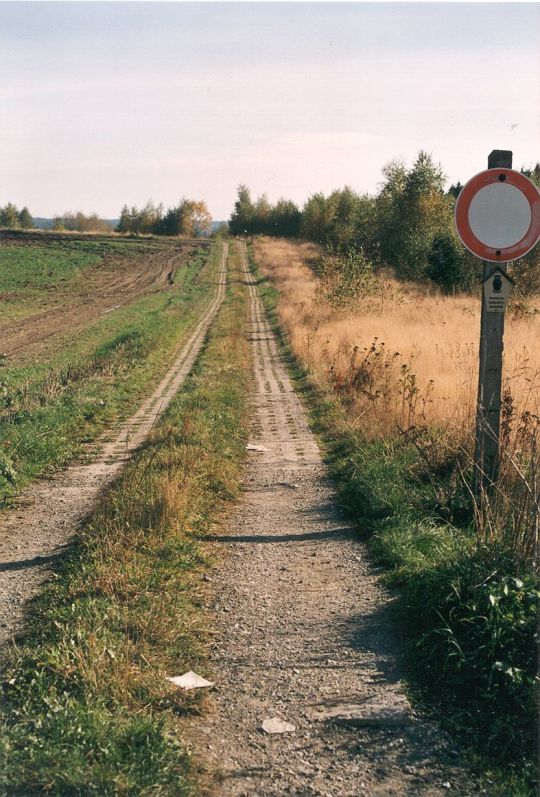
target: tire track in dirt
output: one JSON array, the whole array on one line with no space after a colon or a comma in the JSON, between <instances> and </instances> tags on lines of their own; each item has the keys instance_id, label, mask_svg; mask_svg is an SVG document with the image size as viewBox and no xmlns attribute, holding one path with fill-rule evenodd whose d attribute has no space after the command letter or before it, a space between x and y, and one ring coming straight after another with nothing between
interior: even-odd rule
<instances>
[{"instance_id":1,"label":"tire track in dirt","mask_svg":"<svg viewBox=\"0 0 540 797\"><path fill-rule=\"evenodd\" d=\"M204 341L209 328L221 305L225 294L228 245L223 244L216 291L188 339L182 347L175 361L155 390L142 404L136 413L115 429L111 440L102 440L99 454L88 464L75 464L51 479L39 482L28 488L17 501L16 507L0 515L0 646L16 634L21 626L25 605L50 573L52 565L65 550L79 525L90 513L103 489L109 485L147 436L160 415L167 408L191 370Z\"/></svg>"},{"instance_id":2,"label":"tire track in dirt","mask_svg":"<svg viewBox=\"0 0 540 797\"><path fill-rule=\"evenodd\" d=\"M69 285L69 295L64 294L60 301L51 300L46 309L28 316L23 319L0 324L2 353L7 357L15 359L18 363L39 357L50 341L65 335L66 331L73 332L95 321L104 315L126 305L143 296L170 288L174 283L174 273L184 266L189 253L199 248L196 244L185 242L170 244L170 248L128 257L120 255L111 255L98 265L88 269L80 280Z\"/></svg>"},{"instance_id":3,"label":"tire track in dirt","mask_svg":"<svg viewBox=\"0 0 540 797\"><path fill-rule=\"evenodd\" d=\"M217 628L211 650L212 679L217 683L207 716L187 723L184 742L192 749L205 794L223 797L281 797L285 795L333 797L475 794L475 785L460 768L449 740L437 728L411 715L398 664L399 645L392 619L392 601L383 590L353 527L344 522L336 507L336 495L326 475L320 453L279 352L249 268L245 245L238 243L252 307L249 332L254 358L252 448L245 475L243 500L227 517L222 535L207 537L218 561L211 576L210 598ZM355 727L327 719L330 713L354 703L354 714L371 718L374 727ZM266 735L260 724L272 716L293 724L296 731L280 735Z\"/></svg>"}]
</instances>

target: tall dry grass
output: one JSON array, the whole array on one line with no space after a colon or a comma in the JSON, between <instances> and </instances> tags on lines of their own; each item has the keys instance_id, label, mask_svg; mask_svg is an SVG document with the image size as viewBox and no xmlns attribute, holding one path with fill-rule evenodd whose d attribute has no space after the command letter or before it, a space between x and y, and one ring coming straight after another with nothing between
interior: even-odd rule
<instances>
[{"instance_id":1,"label":"tall dry grass","mask_svg":"<svg viewBox=\"0 0 540 797\"><path fill-rule=\"evenodd\" d=\"M278 307L281 321L290 337L294 353L320 380L332 382L336 390L347 393L355 415L359 415L368 434L379 436L415 421L444 428L467 429L473 423L477 390L480 298L466 295L445 296L436 289L398 282L388 275L377 278L374 292L358 299L353 307L337 308L331 304L309 264L321 258L319 248L310 243L298 243L283 239L259 238L254 244L256 258L263 272L279 289ZM511 393L515 414L526 411L539 414L540 361L540 313L519 317L509 312L505 335L505 391Z\"/></svg>"},{"instance_id":2,"label":"tall dry grass","mask_svg":"<svg viewBox=\"0 0 540 797\"><path fill-rule=\"evenodd\" d=\"M438 429L442 441L454 451L460 451L463 470L472 464L479 356L480 296L463 295L447 296L433 287L398 282L389 275L378 275L369 291L344 308L331 301L331 285L315 276L321 253L317 246L283 239L259 238L254 242L255 257L262 271L279 290L278 311L296 357L309 369L314 379L325 387L332 387L346 406L351 427L358 429L366 439L375 439L418 428ZM534 306L525 313L518 305L507 313L505 338L501 470L496 499L482 509L481 532L491 539L504 524L513 544L529 558L538 553L540 410L540 314Z\"/></svg>"}]
</instances>

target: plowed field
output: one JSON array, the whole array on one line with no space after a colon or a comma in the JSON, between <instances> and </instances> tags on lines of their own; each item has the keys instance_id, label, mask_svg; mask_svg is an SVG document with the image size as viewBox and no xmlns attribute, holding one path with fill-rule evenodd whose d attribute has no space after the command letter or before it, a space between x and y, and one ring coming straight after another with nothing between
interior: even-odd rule
<instances>
[{"instance_id":1,"label":"plowed field","mask_svg":"<svg viewBox=\"0 0 540 797\"><path fill-rule=\"evenodd\" d=\"M139 297L165 290L173 285L177 271L193 257L197 250L209 246L206 242L186 240L170 242L42 234L17 235L0 232L0 350L9 364L21 363L42 356L44 352L60 344L65 337ZM26 280L23 276L28 263L33 265ZM36 261L41 265L36 279ZM79 259L73 264L75 250Z\"/></svg>"}]
</instances>

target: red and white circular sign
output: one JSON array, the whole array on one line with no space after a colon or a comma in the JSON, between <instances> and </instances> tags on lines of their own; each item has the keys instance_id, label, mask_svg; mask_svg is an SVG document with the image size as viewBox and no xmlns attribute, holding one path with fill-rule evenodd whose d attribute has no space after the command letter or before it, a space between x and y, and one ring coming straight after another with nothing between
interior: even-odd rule
<instances>
[{"instance_id":1,"label":"red and white circular sign","mask_svg":"<svg viewBox=\"0 0 540 797\"><path fill-rule=\"evenodd\" d=\"M466 183L458 197L455 209L455 221L458 234L465 246L476 256L491 262L508 262L522 257L534 247L540 237L540 193L534 184L522 174L511 169L503 168L493 168L479 173Z\"/></svg>"}]
</instances>

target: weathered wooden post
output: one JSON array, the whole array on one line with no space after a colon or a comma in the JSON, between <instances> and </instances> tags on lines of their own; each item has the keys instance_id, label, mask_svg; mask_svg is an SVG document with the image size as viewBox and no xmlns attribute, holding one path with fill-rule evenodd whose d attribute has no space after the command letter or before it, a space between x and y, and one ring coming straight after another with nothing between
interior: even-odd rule
<instances>
[{"instance_id":1,"label":"weathered wooden post","mask_svg":"<svg viewBox=\"0 0 540 797\"><path fill-rule=\"evenodd\" d=\"M480 349L480 361L475 441L475 492L481 499L492 490L498 476L502 378L503 343L505 311L513 283L506 271L506 263L522 257L532 249L540 236L540 194L532 182L520 173L512 170L512 151L493 150L488 158L488 169L469 180L458 197L455 210L456 228L463 243L472 253L483 260L483 278Z\"/></svg>"},{"instance_id":2,"label":"weathered wooden post","mask_svg":"<svg viewBox=\"0 0 540 797\"><path fill-rule=\"evenodd\" d=\"M506 274L506 264L497 266L490 262L483 260L483 267L480 342L480 357L475 439L475 458L474 487L476 495L480 496L488 492L496 480L498 474L502 379L502 369L504 342L505 306L499 312L491 312L488 307L488 300L485 286L496 267ZM512 151L493 150L488 158L488 169L501 168L512 169Z\"/></svg>"}]
</instances>

